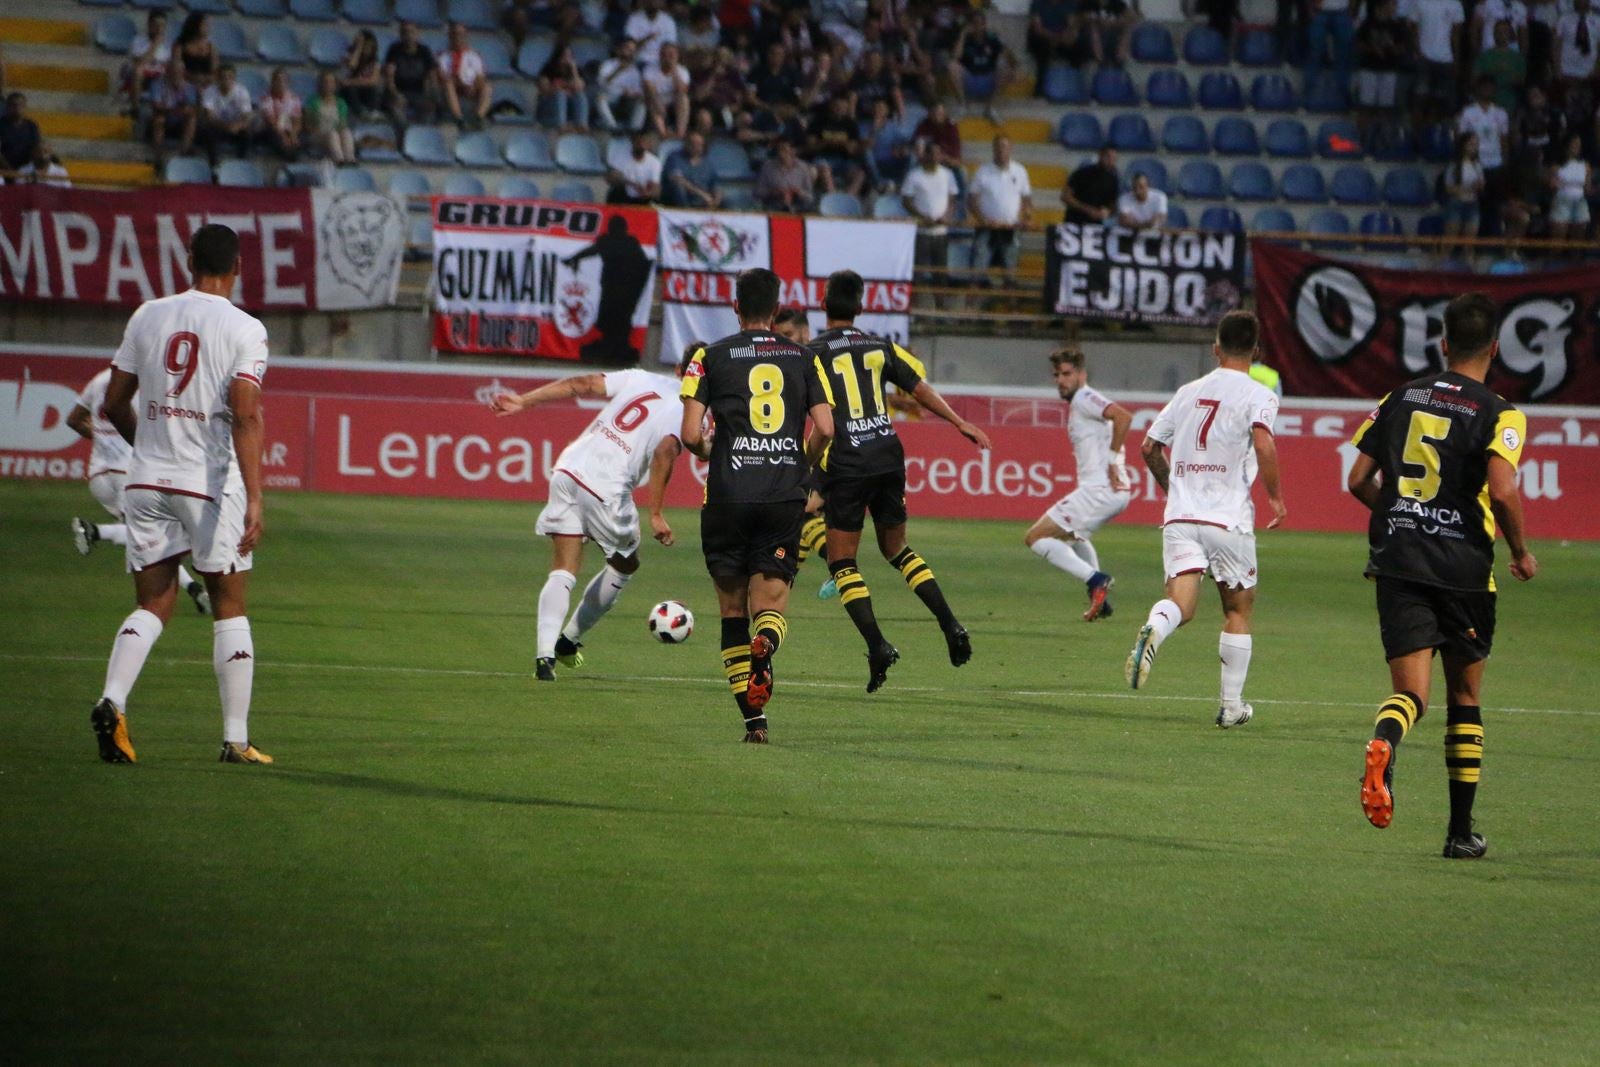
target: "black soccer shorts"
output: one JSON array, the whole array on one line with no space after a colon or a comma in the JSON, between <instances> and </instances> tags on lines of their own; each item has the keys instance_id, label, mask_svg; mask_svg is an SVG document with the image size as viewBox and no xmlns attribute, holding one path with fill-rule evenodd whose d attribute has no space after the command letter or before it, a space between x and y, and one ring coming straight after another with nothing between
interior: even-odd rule
<instances>
[{"instance_id":1,"label":"black soccer shorts","mask_svg":"<svg viewBox=\"0 0 1600 1067\"><path fill-rule=\"evenodd\" d=\"M757 574L779 578L792 583L797 571L800 535L804 511L804 501L784 501L772 503L729 503L704 505L701 516L701 542L708 572L715 578L745 578Z\"/></svg>"},{"instance_id":2,"label":"black soccer shorts","mask_svg":"<svg viewBox=\"0 0 1600 1067\"><path fill-rule=\"evenodd\" d=\"M829 477L824 492L824 515L828 528L848 532L858 532L863 529L866 514L870 512L875 526L880 529L904 524L907 520L905 500L905 474L903 468L892 472L855 477Z\"/></svg>"},{"instance_id":3,"label":"black soccer shorts","mask_svg":"<svg viewBox=\"0 0 1600 1067\"><path fill-rule=\"evenodd\" d=\"M1496 594L1488 591L1459 591L1380 575L1376 580L1376 595L1381 636L1386 658L1393 659L1423 649L1439 649L1468 662L1487 659L1491 651L1496 621Z\"/></svg>"}]
</instances>

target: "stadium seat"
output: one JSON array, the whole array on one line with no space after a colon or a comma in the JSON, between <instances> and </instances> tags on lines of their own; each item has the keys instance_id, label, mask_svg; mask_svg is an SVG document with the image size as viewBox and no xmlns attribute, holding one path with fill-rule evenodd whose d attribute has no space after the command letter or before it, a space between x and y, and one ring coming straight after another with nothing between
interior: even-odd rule
<instances>
[{"instance_id":1,"label":"stadium seat","mask_svg":"<svg viewBox=\"0 0 1600 1067\"><path fill-rule=\"evenodd\" d=\"M525 39L518 51L515 62L516 69L531 78L537 77L540 71L554 54L555 48L552 38L530 37Z\"/></svg>"},{"instance_id":2,"label":"stadium seat","mask_svg":"<svg viewBox=\"0 0 1600 1067\"><path fill-rule=\"evenodd\" d=\"M336 67L341 64L349 44L348 38L339 30L326 27L314 29L309 39L308 52L313 63L325 67Z\"/></svg>"},{"instance_id":3,"label":"stadium seat","mask_svg":"<svg viewBox=\"0 0 1600 1067\"><path fill-rule=\"evenodd\" d=\"M928 108L914 98L906 101L898 127L908 139L914 137L914 132L928 113Z\"/></svg>"},{"instance_id":4,"label":"stadium seat","mask_svg":"<svg viewBox=\"0 0 1600 1067\"><path fill-rule=\"evenodd\" d=\"M747 186L730 186L724 190L722 209L732 211L754 211L757 207L752 190Z\"/></svg>"},{"instance_id":5,"label":"stadium seat","mask_svg":"<svg viewBox=\"0 0 1600 1067\"><path fill-rule=\"evenodd\" d=\"M1146 102L1152 107L1187 109L1193 106L1193 96L1187 77L1179 70L1160 68L1151 72L1147 81L1146 92Z\"/></svg>"},{"instance_id":6,"label":"stadium seat","mask_svg":"<svg viewBox=\"0 0 1600 1067\"><path fill-rule=\"evenodd\" d=\"M606 167L598 146L594 139L586 135L568 133L557 139L555 146L555 158L559 168L569 173L585 175L601 175L605 173Z\"/></svg>"},{"instance_id":7,"label":"stadium seat","mask_svg":"<svg viewBox=\"0 0 1600 1067\"><path fill-rule=\"evenodd\" d=\"M1284 170L1281 181L1280 192L1283 199L1295 203L1324 203L1328 200L1325 182L1321 172L1314 164L1294 164Z\"/></svg>"},{"instance_id":8,"label":"stadium seat","mask_svg":"<svg viewBox=\"0 0 1600 1067\"><path fill-rule=\"evenodd\" d=\"M133 20L122 14L109 14L100 17L95 21L93 31L93 43L103 51L116 55L126 55L137 32Z\"/></svg>"},{"instance_id":9,"label":"stadium seat","mask_svg":"<svg viewBox=\"0 0 1600 1067\"><path fill-rule=\"evenodd\" d=\"M1342 212L1335 209L1327 208L1312 213L1307 223L1306 232L1318 234L1344 235L1350 233L1351 229L1348 217Z\"/></svg>"},{"instance_id":10,"label":"stadium seat","mask_svg":"<svg viewBox=\"0 0 1600 1067\"><path fill-rule=\"evenodd\" d=\"M121 7L123 4L123 0L79 0L79 2L87 6L102 7Z\"/></svg>"},{"instance_id":11,"label":"stadium seat","mask_svg":"<svg viewBox=\"0 0 1600 1067\"><path fill-rule=\"evenodd\" d=\"M596 201L588 185L582 182L568 181L557 184L552 191L552 198L558 201L573 203L592 203Z\"/></svg>"},{"instance_id":12,"label":"stadium seat","mask_svg":"<svg viewBox=\"0 0 1600 1067\"><path fill-rule=\"evenodd\" d=\"M1371 124L1363 132L1362 143L1365 154L1379 161L1412 163L1417 160L1417 150L1414 138L1408 124L1400 120L1380 120Z\"/></svg>"},{"instance_id":13,"label":"stadium seat","mask_svg":"<svg viewBox=\"0 0 1600 1067\"><path fill-rule=\"evenodd\" d=\"M610 56L611 46L608 38L589 36L577 36L571 42L575 62L586 74L592 65L597 65Z\"/></svg>"},{"instance_id":14,"label":"stadium seat","mask_svg":"<svg viewBox=\"0 0 1600 1067\"><path fill-rule=\"evenodd\" d=\"M1152 187L1164 193L1170 192L1169 177L1166 165L1159 159L1147 157L1134 160L1126 169L1124 176L1124 187L1131 189L1133 178L1138 174L1144 174L1149 180Z\"/></svg>"},{"instance_id":15,"label":"stadium seat","mask_svg":"<svg viewBox=\"0 0 1600 1067\"><path fill-rule=\"evenodd\" d=\"M247 62L255 58L243 28L237 23L228 20L212 18L210 25L209 36L223 60L233 62Z\"/></svg>"},{"instance_id":16,"label":"stadium seat","mask_svg":"<svg viewBox=\"0 0 1600 1067\"><path fill-rule=\"evenodd\" d=\"M1276 119L1269 125L1266 133L1265 146L1268 155L1280 158L1308 158L1312 155L1309 131L1298 119Z\"/></svg>"},{"instance_id":17,"label":"stadium seat","mask_svg":"<svg viewBox=\"0 0 1600 1067\"><path fill-rule=\"evenodd\" d=\"M1382 185L1382 199L1386 204L1404 207L1423 207L1431 205L1434 200L1433 190L1421 171L1414 167L1400 166L1391 170L1385 175Z\"/></svg>"},{"instance_id":18,"label":"stadium seat","mask_svg":"<svg viewBox=\"0 0 1600 1067\"><path fill-rule=\"evenodd\" d=\"M542 132L522 131L514 134L508 139L505 150L505 158L510 165L522 170L545 171L554 171L558 168L547 137Z\"/></svg>"},{"instance_id":19,"label":"stadium seat","mask_svg":"<svg viewBox=\"0 0 1600 1067\"><path fill-rule=\"evenodd\" d=\"M432 221L430 217L424 216L411 220L407 232L407 257L414 259L424 259L431 255L432 245Z\"/></svg>"},{"instance_id":20,"label":"stadium seat","mask_svg":"<svg viewBox=\"0 0 1600 1067\"><path fill-rule=\"evenodd\" d=\"M1197 66L1213 66L1226 65L1228 61L1228 51L1225 39L1214 29L1209 26L1202 25L1191 28L1184 40L1183 53L1185 63Z\"/></svg>"},{"instance_id":21,"label":"stadium seat","mask_svg":"<svg viewBox=\"0 0 1600 1067\"><path fill-rule=\"evenodd\" d=\"M218 185L245 188L260 188L266 185L265 179L260 167L253 160L243 159L229 159L221 162L216 169L216 181Z\"/></svg>"},{"instance_id":22,"label":"stadium seat","mask_svg":"<svg viewBox=\"0 0 1600 1067\"><path fill-rule=\"evenodd\" d=\"M394 0L393 21L409 21L424 29L439 29L443 24L439 15L437 0Z\"/></svg>"},{"instance_id":23,"label":"stadium seat","mask_svg":"<svg viewBox=\"0 0 1600 1067\"><path fill-rule=\"evenodd\" d=\"M1130 44L1130 53L1132 58L1140 63L1157 64L1168 64L1176 62L1176 54L1171 34L1166 27L1156 22L1142 22L1134 29Z\"/></svg>"},{"instance_id":24,"label":"stadium seat","mask_svg":"<svg viewBox=\"0 0 1600 1067\"><path fill-rule=\"evenodd\" d=\"M1333 176L1329 186L1329 192L1332 200L1339 204L1364 206L1377 204L1379 200L1379 190L1377 182L1368 168L1360 165L1346 165L1338 169Z\"/></svg>"},{"instance_id":25,"label":"stadium seat","mask_svg":"<svg viewBox=\"0 0 1600 1067\"><path fill-rule=\"evenodd\" d=\"M228 5L227 0L187 0L183 5L190 13L199 13L211 15L226 15L232 13L232 8ZM164 3L158 6L165 8L171 8L170 4Z\"/></svg>"},{"instance_id":26,"label":"stadium seat","mask_svg":"<svg viewBox=\"0 0 1600 1067\"><path fill-rule=\"evenodd\" d=\"M1237 79L1230 73L1213 71L1205 74L1200 80L1197 92L1197 100L1201 108L1212 110L1241 110L1244 105L1243 91Z\"/></svg>"},{"instance_id":27,"label":"stadium seat","mask_svg":"<svg viewBox=\"0 0 1600 1067\"><path fill-rule=\"evenodd\" d=\"M872 217L879 219L904 219L910 217L897 193L884 193L876 197L872 205Z\"/></svg>"},{"instance_id":28,"label":"stadium seat","mask_svg":"<svg viewBox=\"0 0 1600 1067\"><path fill-rule=\"evenodd\" d=\"M818 204L818 213L824 217L859 218L863 215L861 202L849 193L831 192L823 195Z\"/></svg>"},{"instance_id":29,"label":"stadium seat","mask_svg":"<svg viewBox=\"0 0 1600 1067\"><path fill-rule=\"evenodd\" d=\"M324 187L330 183L327 169L317 162L288 162L279 167L273 184L282 188L309 188ZM219 184L228 185L242 184L238 182L225 182L221 180L221 168L218 167Z\"/></svg>"},{"instance_id":30,"label":"stadium seat","mask_svg":"<svg viewBox=\"0 0 1600 1067\"><path fill-rule=\"evenodd\" d=\"M383 122L373 122L352 126L352 133L359 159L365 162L390 163L400 162L401 157L396 147L393 127Z\"/></svg>"},{"instance_id":31,"label":"stadium seat","mask_svg":"<svg viewBox=\"0 0 1600 1067\"><path fill-rule=\"evenodd\" d=\"M163 172L163 180L169 184L211 184L213 179L211 168L204 159L190 156L176 156L167 160Z\"/></svg>"},{"instance_id":32,"label":"stadium seat","mask_svg":"<svg viewBox=\"0 0 1600 1067\"><path fill-rule=\"evenodd\" d=\"M716 139L711 142L707 151L708 158L719 181L727 182L750 181L754 175L746 149L736 142L723 139Z\"/></svg>"},{"instance_id":33,"label":"stadium seat","mask_svg":"<svg viewBox=\"0 0 1600 1067\"><path fill-rule=\"evenodd\" d=\"M307 58L305 50L292 29L284 25L275 24L262 27L257 39L256 51L259 58L264 62L275 65L296 66L305 63Z\"/></svg>"},{"instance_id":34,"label":"stadium seat","mask_svg":"<svg viewBox=\"0 0 1600 1067\"><path fill-rule=\"evenodd\" d=\"M1359 232L1364 235L1398 236L1404 234L1404 227L1401 219L1392 213L1381 211L1372 211L1363 216L1358 227Z\"/></svg>"},{"instance_id":35,"label":"stadium seat","mask_svg":"<svg viewBox=\"0 0 1600 1067\"><path fill-rule=\"evenodd\" d=\"M1234 115L1220 119L1213 130L1213 147L1216 152L1227 155L1258 155L1260 149L1254 125L1248 120Z\"/></svg>"},{"instance_id":36,"label":"stadium seat","mask_svg":"<svg viewBox=\"0 0 1600 1067\"><path fill-rule=\"evenodd\" d=\"M1080 112L1070 112L1062 117L1058 130L1058 139L1063 146L1070 150L1098 150L1106 140L1098 118L1092 114Z\"/></svg>"},{"instance_id":37,"label":"stadium seat","mask_svg":"<svg viewBox=\"0 0 1600 1067\"><path fill-rule=\"evenodd\" d=\"M1296 232L1297 224L1292 214L1287 210L1276 207L1266 207L1257 212L1250 225L1250 232Z\"/></svg>"},{"instance_id":38,"label":"stadium seat","mask_svg":"<svg viewBox=\"0 0 1600 1067\"><path fill-rule=\"evenodd\" d=\"M164 10L171 5L165 0L130 0L131 6L138 10L146 11L155 10Z\"/></svg>"},{"instance_id":39,"label":"stadium seat","mask_svg":"<svg viewBox=\"0 0 1600 1067\"><path fill-rule=\"evenodd\" d=\"M1435 163L1450 163L1454 157L1454 146L1452 129L1448 124L1440 123L1427 126L1423 129L1418 147L1423 159Z\"/></svg>"},{"instance_id":40,"label":"stadium seat","mask_svg":"<svg viewBox=\"0 0 1600 1067\"><path fill-rule=\"evenodd\" d=\"M402 146L402 154L410 161L426 165L448 166L453 164L453 158L439 129L431 126L413 125L406 129Z\"/></svg>"},{"instance_id":41,"label":"stadium seat","mask_svg":"<svg viewBox=\"0 0 1600 1067\"><path fill-rule=\"evenodd\" d=\"M456 172L447 176L442 189L443 195L453 197L482 197L486 195L486 190L482 180L472 173L468 172Z\"/></svg>"},{"instance_id":42,"label":"stadium seat","mask_svg":"<svg viewBox=\"0 0 1600 1067\"><path fill-rule=\"evenodd\" d=\"M1165 150L1172 153L1185 154L1208 153L1210 149L1209 142L1204 126L1199 119L1192 115L1174 115L1167 119L1163 127L1162 143Z\"/></svg>"},{"instance_id":43,"label":"stadium seat","mask_svg":"<svg viewBox=\"0 0 1600 1067\"><path fill-rule=\"evenodd\" d=\"M329 22L336 21L338 17L333 0L289 0L289 10L297 20L309 22Z\"/></svg>"},{"instance_id":44,"label":"stadium seat","mask_svg":"<svg viewBox=\"0 0 1600 1067\"><path fill-rule=\"evenodd\" d=\"M1237 200L1256 201L1268 201L1276 199L1276 192L1272 175L1265 165L1254 161L1246 161L1234 165L1228 177L1228 192L1230 197Z\"/></svg>"},{"instance_id":45,"label":"stadium seat","mask_svg":"<svg viewBox=\"0 0 1600 1067\"><path fill-rule=\"evenodd\" d=\"M1142 114L1124 114L1113 116L1107 134L1108 143L1119 151L1140 152L1153 152L1156 148L1154 137L1147 120Z\"/></svg>"},{"instance_id":46,"label":"stadium seat","mask_svg":"<svg viewBox=\"0 0 1600 1067\"><path fill-rule=\"evenodd\" d=\"M392 24L385 0L342 0L341 8L344 18L351 23L367 26L386 26Z\"/></svg>"},{"instance_id":47,"label":"stadium seat","mask_svg":"<svg viewBox=\"0 0 1600 1067\"><path fill-rule=\"evenodd\" d=\"M1298 97L1289 79L1281 74L1260 74L1253 80L1250 95L1251 106L1258 111L1281 111L1288 112L1297 111L1299 104Z\"/></svg>"},{"instance_id":48,"label":"stadium seat","mask_svg":"<svg viewBox=\"0 0 1600 1067\"><path fill-rule=\"evenodd\" d=\"M1327 159L1359 159L1363 153L1358 129L1353 121L1343 118L1325 120L1319 127L1316 138L1318 154Z\"/></svg>"},{"instance_id":49,"label":"stadium seat","mask_svg":"<svg viewBox=\"0 0 1600 1067\"><path fill-rule=\"evenodd\" d=\"M503 178L500 182L496 192L497 196L507 199L541 199L541 191L538 185L531 180L517 175L513 175Z\"/></svg>"},{"instance_id":50,"label":"stadium seat","mask_svg":"<svg viewBox=\"0 0 1600 1067\"><path fill-rule=\"evenodd\" d=\"M1186 209L1181 205L1169 201L1167 217L1167 228L1189 229L1190 223Z\"/></svg>"},{"instance_id":51,"label":"stadium seat","mask_svg":"<svg viewBox=\"0 0 1600 1067\"><path fill-rule=\"evenodd\" d=\"M502 82L494 87L492 91L490 117L495 124L501 126L525 126L534 124L533 110L527 97L519 86Z\"/></svg>"},{"instance_id":52,"label":"stadium seat","mask_svg":"<svg viewBox=\"0 0 1600 1067\"><path fill-rule=\"evenodd\" d=\"M287 13L284 0L234 0L235 6L241 16L264 19L283 19Z\"/></svg>"},{"instance_id":53,"label":"stadium seat","mask_svg":"<svg viewBox=\"0 0 1600 1067\"><path fill-rule=\"evenodd\" d=\"M1307 90L1304 102L1306 110L1314 113L1341 114L1349 110L1346 94L1340 89L1333 73L1325 72L1320 77L1318 81Z\"/></svg>"},{"instance_id":54,"label":"stadium seat","mask_svg":"<svg viewBox=\"0 0 1600 1067\"><path fill-rule=\"evenodd\" d=\"M492 135L483 131L463 133L458 139L454 151L455 160L464 166L476 168L497 168L505 166L505 161Z\"/></svg>"},{"instance_id":55,"label":"stadium seat","mask_svg":"<svg viewBox=\"0 0 1600 1067\"><path fill-rule=\"evenodd\" d=\"M377 184L371 172L361 167L340 167L334 171L333 187L339 191L372 193L377 191Z\"/></svg>"},{"instance_id":56,"label":"stadium seat","mask_svg":"<svg viewBox=\"0 0 1600 1067\"><path fill-rule=\"evenodd\" d=\"M1177 194L1187 199L1222 199L1225 195L1222 175L1217 165L1209 160L1191 160L1183 164L1178 173L1177 180Z\"/></svg>"},{"instance_id":57,"label":"stadium seat","mask_svg":"<svg viewBox=\"0 0 1600 1067\"><path fill-rule=\"evenodd\" d=\"M1517 275L1528 273L1530 268L1527 263L1517 260L1509 260L1497 259L1488 266L1487 274L1494 276Z\"/></svg>"},{"instance_id":58,"label":"stadium seat","mask_svg":"<svg viewBox=\"0 0 1600 1067\"><path fill-rule=\"evenodd\" d=\"M1045 98L1051 103L1081 105L1088 102L1088 92L1082 76L1078 70L1064 63L1057 62L1050 65L1046 70L1043 80L1043 90Z\"/></svg>"},{"instance_id":59,"label":"stadium seat","mask_svg":"<svg viewBox=\"0 0 1600 1067\"><path fill-rule=\"evenodd\" d=\"M1199 229L1210 232L1239 233L1243 231L1243 223L1237 212L1231 208L1219 206L1208 207L1203 213L1198 224Z\"/></svg>"},{"instance_id":60,"label":"stadium seat","mask_svg":"<svg viewBox=\"0 0 1600 1067\"><path fill-rule=\"evenodd\" d=\"M399 170L391 174L388 185L390 195L406 202L414 198L421 198L431 195L431 186L427 177L419 171ZM414 209L424 209L426 204L411 204Z\"/></svg>"},{"instance_id":61,"label":"stadium seat","mask_svg":"<svg viewBox=\"0 0 1600 1067\"><path fill-rule=\"evenodd\" d=\"M446 8L447 18L451 21L460 22L470 30L495 31L499 29L494 10L487 0L449 0ZM475 42L480 48L482 42Z\"/></svg>"},{"instance_id":62,"label":"stadium seat","mask_svg":"<svg viewBox=\"0 0 1600 1067\"><path fill-rule=\"evenodd\" d=\"M448 35L443 28L432 30L424 31L419 34L419 39L437 56L448 50Z\"/></svg>"},{"instance_id":63,"label":"stadium seat","mask_svg":"<svg viewBox=\"0 0 1600 1067\"><path fill-rule=\"evenodd\" d=\"M253 101L258 101L268 93L270 87L266 75L257 69L247 68L237 70L236 77L239 84L245 88Z\"/></svg>"},{"instance_id":64,"label":"stadium seat","mask_svg":"<svg viewBox=\"0 0 1600 1067\"><path fill-rule=\"evenodd\" d=\"M506 78L514 75L513 61L508 44L498 37L484 35L474 40L474 47L479 53L484 63L486 72L490 78Z\"/></svg>"},{"instance_id":65,"label":"stadium seat","mask_svg":"<svg viewBox=\"0 0 1600 1067\"><path fill-rule=\"evenodd\" d=\"M1237 51L1238 62L1247 67L1272 67L1280 65L1281 61L1278 51L1276 40L1272 32L1264 29L1253 29L1245 32L1239 36Z\"/></svg>"},{"instance_id":66,"label":"stadium seat","mask_svg":"<svg viewBox=\"0 0 1600 1067\"><path fill-rule=\"evenodd\" d=\"M291 91L303 101L308 101L316 95L318 75L314 70L301 68L303 69L287 69L286 74Z\"/></svg>"},{"instance_id":67,"label":"stadium seat","mask_svg":"<svg viewBox=\"0 0 1600 1067\"><path fill-rule=\"evenodd\" d=\"M1415 233L1419 236L1439 237L1443 235L1444 223L1443 216L1438 214L1428 214L1420 217L1417 222Z\"/></svg>"},{"instance_id":68,"label":"stadium seat","mask_svg":"<svg viewBox=\"0 0 1600 1067\"><path fill-rule=\"evenodd\" d=\"M1136 107L1139 103L1139 98L1131 79L1126 71L1113 67L1103 67L1095 73L1091 85L1091 95L1096 102L1102 105L1125 107Z\"/></svg>"}]
</instances>

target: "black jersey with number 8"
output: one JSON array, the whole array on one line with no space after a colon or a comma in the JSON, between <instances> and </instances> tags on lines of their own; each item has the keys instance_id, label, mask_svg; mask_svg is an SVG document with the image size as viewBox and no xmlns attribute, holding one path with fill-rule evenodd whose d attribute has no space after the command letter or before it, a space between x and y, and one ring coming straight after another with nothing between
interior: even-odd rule
<instances>
[{"instance_id":1,"label":"black jersey with number 8","mask_svg":"<svg viewBox=\"0 0 1600 1067\"><path fill-rule=\"evenodd\" d=\"M834 399L835 438L821 466L830 478L869 476L903 469L904 449L895 430L884 393L885 383L891 383L909 395L926 376L924 365L913 355L893 341L851 328L827 330L812 339L811 346Z\"/></svg>"}]
</instances>

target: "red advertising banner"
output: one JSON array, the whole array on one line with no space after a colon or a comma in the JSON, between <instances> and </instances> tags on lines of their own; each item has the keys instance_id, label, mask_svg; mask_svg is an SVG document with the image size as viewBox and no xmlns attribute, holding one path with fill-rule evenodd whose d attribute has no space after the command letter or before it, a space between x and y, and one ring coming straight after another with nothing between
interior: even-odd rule
<instances>
[{"instance_id":1,"label":"red advertising banner","mask_svg":"<svg viewBox=\"0 0 1600 1067\"><path fill-rule=\"evenodd\" d=\"M1285 391L1293 395L1377 398L1408 380L1442 369L1442 313L1449 300L1467 290L1484 292L1500 306L1500 355L1487 384L1513 403L1600 404L1600 272L1591 267L1508 276L1487 276L1387 269L1328 258L1270 242L1253 240L1257 306L1264 332L1263 351L1283 376Z\"/></svg>"}]
</instances>

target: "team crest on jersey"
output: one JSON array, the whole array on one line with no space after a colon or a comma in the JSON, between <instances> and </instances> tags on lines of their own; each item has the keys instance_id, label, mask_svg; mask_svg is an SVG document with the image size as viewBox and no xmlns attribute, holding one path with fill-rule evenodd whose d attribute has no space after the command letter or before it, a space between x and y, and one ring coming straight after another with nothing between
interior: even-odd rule
<instances>
[{"instance_id":1,"label":"team crest on jersey","mask_svg":"<svg viewBox=\"0 0 1600 1067\"><path fill-rule=\"evenodd\" d=\"M579 338L588 334L593 327L598 315L598 302L592 286L580 278L574 278L561 285L556 308L556 323L559 333L569 338Z\"/></svg>"},{"instance_id":2,"label":"team crest on jersey","mask_svg":"<svg viewBox=\"0 0 1600 1067\"><path fill-rule=\"evenodd\" d=\"M717 271L731 263L745 259L753 252L756 240L753 234L747 233L716 219L705 219L689 224L669 224L666 231L671 250L684 259L702 264L710 271Z\"/></svg>"},{"instance_id":3,"label":"team crest on jersey","mask_svg":"<svg viewBox=\"0 0 1600 1067\"><path fill-rule=\"evenodd\" d=\"M693 358L684 371L684 378L698 378L703 377L705 370L702 361L698 358Z\"/></svg>"},{"instance_id":4,"label":"team crest on jersey","mask_svg":"<svg viewBox=\"0 0 1600 1067\"><path fill-rule=\"evenodd\" d=\"M1502 442L1508 450L1515 451L1520 447L1521 442L1519 433L1514 427L1508 426L1503 429L1501 437Z\"/></svg>"},{"instance_id":5,"label":"team crest on jersey","mask_svg":"<svg viewBox=\"0 0 1600 1067\"><path fill-rule=\"evenodd\" d=\"M378 290L390 283L402 252L400 208L388 197L367 193L347 193L334 196L323 215L320 234L322 254L336 279L374 301L378 299Z\"/></svg>"}]
</instances>

